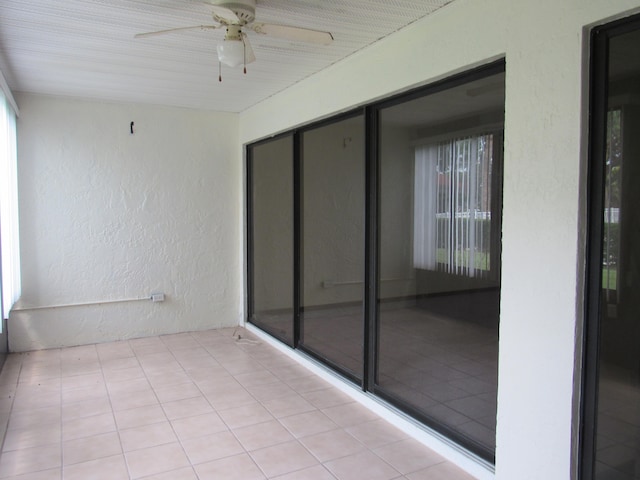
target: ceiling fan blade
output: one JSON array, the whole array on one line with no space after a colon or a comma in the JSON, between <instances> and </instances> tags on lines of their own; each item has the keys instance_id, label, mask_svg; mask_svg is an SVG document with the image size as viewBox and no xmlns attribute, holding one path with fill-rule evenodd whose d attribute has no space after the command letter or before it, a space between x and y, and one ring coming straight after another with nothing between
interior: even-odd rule
<instances>
[{"instance_id":1,"label":"ceiling fan blade","mask_svg":"<svg viewBox=\"0 0 640 480\"><path fill-rule=\"evenodd\" d=\"M231 10L225 7L213 5L208 6L212 9L215 19L223 22L224 23L232 24L236 24L240 23L240 20L236 14Z\"/></svg>"},{"instance_id":2,"label":"ceiling fan blade","mask_svg":"<svg viewBox=\"0 0 640 480\"><path fill-rule=\"evenodd\" d=\"M157 35L161 35L178 31L190 30L197 29L206 30L213 29L217 29L223 27L220 25L201 25L197 26L180 27L151 32L141 33L134 35L134 38L144 38L153 36Z\"/></svg>"},{"instance_id":3,"label":"ceiling fan blade","mask_svg":"<svg viewBox=\"0 0 640 480\"><path fill-rule=\"evenodd\" d=\"M333 41L333 37L331 33L303 28L282 25L259 23L253 23L245 27L258 33L288 40L319 44L328 45Z\"/></svg>"},{"instance_id":4,"label":"ceiling fan blade","mask_svg":"<svg viewBox=\"0 0 640 480\"><path fill-rule=\"evenodd\" d=\"M248 64L254 62L256 59L255 55L250 42L249 39L245 33L242 33L242 36L245 47L245 63Z\"/></svg>"}]
</instances>

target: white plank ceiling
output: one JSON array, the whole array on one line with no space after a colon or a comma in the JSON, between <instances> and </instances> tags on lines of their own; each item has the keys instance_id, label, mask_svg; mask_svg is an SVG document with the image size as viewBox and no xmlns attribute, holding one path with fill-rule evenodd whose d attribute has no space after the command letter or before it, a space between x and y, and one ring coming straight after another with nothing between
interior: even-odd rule
<instances>
[{"instance_id":1,"label":"white plank ceiling","mask_svg":"<svg viewBox=\"0 0 640 480\"><path fill-rule=\"evenodd\" d=\"M232 112L240 112L444 6L452 0L257 0L256 21L297 26L332 32L335 41L329 46L312 45L271 38L248 32L257 60L247 66L248 72L243 75L241 66L234 69L222 65L223 82L219 84L216 46L223 38L225 29L184 31L134 40L136 33L193 25L214 24L211 9L205 1L189 0L1 0L0 5L0 67L12 91L79 97L109 101L154 104Z\"/></svg>"}]
</instances>

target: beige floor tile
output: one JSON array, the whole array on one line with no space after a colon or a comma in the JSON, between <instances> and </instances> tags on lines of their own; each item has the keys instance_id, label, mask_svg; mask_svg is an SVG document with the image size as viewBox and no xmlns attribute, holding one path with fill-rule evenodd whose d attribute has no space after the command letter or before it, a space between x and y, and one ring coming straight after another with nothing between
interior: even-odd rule
<instances>
[{"instance_id":1,"label":"beige floor tile","mask_svg":"<svg viewBox=\"0 0 640 480\"><path fill-rule=\"evenodd\" d=\"M292 365L289 364L284 366L275 366L270 369L273 374L280 379L286 382L288 380L294 379L296 378L307 377L312 375L309 370L300 365L296 364ZM273 364L273 361L269 362L261 361L262 364L268 365ZM277 356L273 357L275 362L276 360L281 357Z\"/></svg>"},{"instance_id":2,"label":"beige floor tile","mask_svg":"<svg viewBox=\"0 0 640 480\"><path fill-rule=\"evenodd\" d=\"M279 380L277 382L257 385L251 385L246 387L247 391L258 401L263 402L279 398L295 395L295 391L285 383Z\"/></svg>"},{"instance_id":3,"label":"beige floor tile","mask_svg":"<svg viewBox=\"0 0 640 480\"><path fill-rule=\"evenodd\" d=\"M122 450L120 439L117 432L108 433L63 442L62 451L63 465L68 465L80 463L121 454Z\"/></svg>"},{"instance_id":4,"label":"beige floor tile","mask_svg":"<svg viewBox=\"0 0 640 480\"><path fill-rule=\"evenodd\" d=\"M159 404L146 406L131 409L116 411L114 413L117 426L120 430L130 428L166 421L167 418L163 410Z\"/></svg>"},{"instance_id":5,"label":"beige floor tile","mask_svg":"<svg viewBox=\"0 0 640 480\"><path fill-rule=\"evenodd\" d=\"M150 388L147 390L128 392L125 391L114 395L110 395L112 406L114 411L127 410L140 407L145 407L155 405L159 403L155 393Z\"/></svg>"},{"instance_id":6,"label":"beige floor tile","mask_svg":"<svg viewBox=\"0 0 640 480\"><path fill-rule=\"evenodd\" d=\"M298 394L294 393L294 394L276 398L263 402L263 404L275 418L281 418L297 414L317 410L314 406Z\"/></svg>"},{"instance_id":7,"label":"beige floor tile","mask_svg":"<svg viewBox=\"0 0 640 480\"><path fill-rule=\"evenodd\" d=\"M338 428L338 425L336 424L323 413L319 411L313 411L278 419L296 438L301 438L307 436L331 430Z\"/></svg>"},{"instance_id":8,"label":"beige floor tile","mask_svg":"<svg viewBox=\"0 0 640 480\"><path fill-rule=\"evenodd\" d=\"M109 398L104 383L98 383L92 386L70 389L63 389L62 394L62 404L76 403L81 401L94 400L99 401Z\"/></svg>"},{"instance_id":9,"label":"beige floor tile","mask_svg":"<svg viewBox=\"0 0 640 480\"><path fill-rule=\"evenodd\" d=\"M273 480L334 480L337 478L331 474L323 465L317 465L312 467L307 468L286 474L281 476L273 477Z\"/></svg>"},{"instance_id":10,"label":"beige floor tile","mask_svg":"<svg viewBox=\"0 0 640 480\"><path fill-rule=\"evenodd\" d=\"M286 382L289 386L299 393L305 393L314 391L323 390L327 388L329 384L325 381L315 376L304 376L290 379L289 378Z\"/></svg>"},{"instance_id":11,"label":"beige floor tile","mask_svg":"<svg viewBox=\"0 0 640 480\"><path fill-rule=\"evenodd\" d=\"M180 444L178 442L125 453L126 460L128 465L131 478L134 479L166 472L189 466L189 461Z\"/></svg>"},{"instance_id":12,"label":"beige floor tile","mask_svg":"<svg viewBox=\"0 0 640 480\"><path fill-rule=\"evenodd\" d=\"M407 479L412 480L474 480L474 478L459 468L449 462L444 462L422 470L406 475Z\"/></svg>"},{"instance_id":13,"label":"beige floor tile","mask_svg":"<svg viewBox=\"0 0 640 480\"><path fill-rule=\"evenodd\" d=\"M180 441L182 441L228 430L227 426L216 412L177 419L171 421L172 426Z\"/></svg>"},{"instance_id":14,"label":"beige floor tile","mask_svg":"<svg viewBox=\"0 0 640 480\"><path fill-rule=\"evenodd\" d=\"M162 354L168 354L169 352L165 345L160 342L156 344L148 344L144 345L138 344L132 344L131 346L134 353L139 358L146 357L151 355Z\"/></svg>"},{"instance_id":15,"label":"beige floor tile","mask_svg":"<svg viewBox=\"0 0 640 480\"><path fill-rule=\"evenodd\" d=\"M99 358L104 368L105 362L112 360L133 357L134 353L127 341L115 342L96 345L96 350Z\"/></svg>"},{"instance_id":16,"label":"beige floor tile","mask_svg":"<svg viewBox=\"0 0 640 480\"><path fill-rule=\"evenodd\" d=\"M368 447L372 449L384 446L407 438L406 434L394 427L384 420L378 419L347 428L346 431Z\"/></svg>"},{"instance_id":17,"label":"beige floor tile","mask_svg":"<svg viewBox=\"0 0 640 480\"><path fill-rule=\"evenodd\" d=\"M171 402L164 403L161 405L167 416L170 420L209 413L213 412L213 409L204 396L190 398Z\"/></svg>"},{"instance_id":18,"label":"beige floor tile","mask_svg":"<svg viewBox=\"0 0 640 480\"><path fill-rule=\"evenodd\" d=\"M303 445L321 462L332 460L353 454L361 451L365 449L364 445L342 429L337 429L305 437L300 440Z\"/></svg>"},{"instance_id":19,"label":"beige floor tile","mask_svg":"<svg viewBox=\"0 0 640 480\"><path fill-rule=\"evenodd\" d=\"M109 394L112 398L123 396L132 392L141 392L152 391L151 386L145 376L117 381L110 381L107 383L107 387Z\"/></svg>"},{"instance_id":20,"label":"beige floor tile","mask_svg":"<svg viewBox=\"0 0 640 480\"><path fill-rule=\"evenodd\" d=\"M113 415L112 413L108 413L104 414L65 421L62 424L62 437L64 441L87 437L104 433L115 431L116 427Z\"/></svg>"},{"instance_id":21,"label":"beige floor tile","mask_svg":"<svg viewBox=\"0 0 640 480\"><path fill-rule=\"evenodd\" d=\"M151 385L155 389L160 389L166 387L175 386L187 383L191 383L192 381L188 374L180 366L179 370L173 371L165 371L164 368L157 371L147 372L147 376Z\"/></svg>"},{"instance_id":22,"label":"beige floor tile","mask_svg":"<svg viewBox=\"0 0 640 480\"><path fill-rule=\"evenodd\" d=\"M34 425L20 429L16 429L8 430L5 437L3 445L3 452L59 443L60 443L61 429L60 423L47 423L49 424Z\"/></svg>"},{"instance_id":23,"label":"beige floor tile","mask_svg":"<svg viewBox=\"0 0 640 480\"><path fill-rule=\"evenodd\" d=\"M137 360L134 359L136 364L125 368L111 369L103 369L103 372L106 383L109 385L113 383L134 380L144 378L145 376L144 370L137 364Z\"/></svg>"},{"instance_id":24,"label":"beige floor tile","mask_svg":"<svg viewBox=\"0 0 640 480\"><path fill-rule=\"evenodd\" d=\"M23 411L24 412L12 412L8 426L8 430L18 429L52 423L59 423L61 420L61 407L57 405L56 406L46 407Z\"/></svg>"},{"instance_id":25,"label":"beige floor tile","mask_svg":"<svg viewBox=\"0 0 640 480\"><path fill-rule=\"evenodd\" d=\"M240 406L235 408L219 411L219 414L226 424L233 429L273 420L274 418L261 404L254 402L255 403Z\"/></svg>"},{"instance_id":26,"label":"beige floor tile","mask_svg":"<svg viewBox=\"0 0 640 480\"><path fill-rule=\"evenodd\" d=\"M198 475L199 480L263 480L266 478L248 454L241 454L236 456L221 459L194 466L195 470Z\"/></svg>"},{"instance_id":27,"label":"beige floor tile","mask_svg":"<svg viewBox=\"0 0 640 480\"><path fill-rule=\"evenodd\" d=\"M69 377L79 375L84 375L93 373L97 373L101 371L101 367L100 363L96 360L90 363L84 363L80 360L76 361L72 361L67 363L61 363L61 377Z\"/></svg>"},{"instance_id":28,"label":"beige floor tile","mask_svg":"<svg viewBox=\"0 0 640 480\"><path fill-rule=\"evenodd\" d=\"M129 480L129 476L124 458L121 454L113 456L67 466L63 467L63 476L64 480Z\"/></svg>"},{"instance_id":29,"label":"beige floor tile","mask_svg":"<svg viewBox=\"0 0 640 480\"><path fill-rule=\"evenodd\" d=\"M67 390L76 389L86 387L93 387L104 384L104 379L101 371L95 373L71 377L67 377L63 378L61 382L61 386L63 393Z\"/></svg>"},{"instance_id":30,"label":"beige floor tile","mask_svg":"<svg viewBox=\"0 0 640 480\"><path fill-rule=\"evenodd\" d=\"M61 406L61 398L59 390L51 392L51 391L38 394L21 394L19 390L14 400L13 407L13 412L22 412L48 407L57 406Z\"/></svg>"},{"instance_id":31,"label":"beige floor tile","mask_svg":"<svg viewBox=\"0 0 640 480\"><path fill-rule=\"evenodd\" d=\"M349 427L377 419L378 417L372 412L356 402L354 402L345 404L326 408L322 410L324 414L333 420L337 424L342 427Z\"/></svg>"},{"instance_id":32,"label":"beige floor tile","mask_svg":"<svg viewBox=\"0 0 640 480\"><path fill-rule=\"evenodd\" d=\"M156 395L161 403L165 403L180 400L202 396L202 393L195 383L190 381L187 383L172 385L159 388L154 388Z\"/></svg>"},{"instance_id":33,"label":"beige floor tile","mask_svg":"<svg viewBox=\"0 0 640 480\"><path fill-rule=\"evenodd\" d=\"M62 420L65 421L108 413L112 411L111 403L109 397L101 397L97 399L91 399L73 403L67 403L62 405Z\"/></svg>"},{"instance_id":34,"label":"beige floor tile","mask_svg":"<svg viewBox=\"0 0 640 480\"><path fill-rule=\"evenodd\" d=\"M325 463L325 467L329 470L340 480L352 480L356 479L379 480L388 480L396 478L400 476L399 472L393 468L381 459L369 451L365 451L357 454L345 457Z\"/></svg>"},{"instance_id":35,"label":"beige floor tile","mask_svg":"<svg viewBox=\"0 0 640 480\"><path fill-rule=\"evenodd\" d=\"M62 480L62 468L55 468L37 472L14 476L8 477L4 477L3 480Z\"/></svg>"},{"instance_id":36,"label":"beige floor tile","mask_svg":"<svg viewBox=\"0 0 640 480\"><path fill-rule=\"evenodd\" d=\"M335 388L327 388L320 390L316 390L303 393L300 395L317 408L322 409L353 402L353 399L344 393Z\"/></svg>"},{"instance_id":37,"label":"beige floor tile","mask_svg":"<svg viewBox=\"0 0 640 480\"><path fill-rule=\"evenodd\" d=\"M406 474L413 472L444 462L446 460L439 455L427 449L421 444L415 440L411 439L407 439L375 449L374 453L383 459L401 473Z\"/></svg>"},{"instance_id":38,"label":"beige floor tile","mask_svg":"<svg viewBox=\"0 0 640 480\"><path fill-rule=\"evenodd\" d=\"M0 478L41 471L61 466L61 444L57 444L4 452L0 458Z\"/></svg>"},{"instance_id":39,"label":"beige floor tile","mask_svg":"<svg viewBox=\"0 0 640 480\"><path fill-rule=\"evenodd\" d=\"M191 467L185 467L179 469L154 475L149 476L144 478L143 480L199 480L193 468Z\"/></svg>"},{"instance_id":40,"label":"beige floor tile","mask_svg":"<svg viewBox=\"0 0 640 480\"><path fill-rule=\"evenodd\" d=\"M177 438L170 423L166 421L161 422L122 430L119 431L123 451L126 452L177 442Z\"/></svg>"},{"instance_id":41,"label":"beige floor tile","mask_svg":"<svg viewBox=\"0 0 640 480\"><path fill-rule=\"evenodd\" d=\"M279 382L280 380L270 372L267 370L262 369L251 372L240 374L235 376L236 381L245 387L252 386L261 385Z\"/></svg>"},{"instance_id":42,"label":"beige floor tile","mask_svg":"<svg viewBox=\"0 0 640 480\"><path fill-rule=\"evenodd\" d=\"M183 441L182 445L192 465L194 465L244 453L244 449L231 432L227 431L223 431L209 435L198 437Z\"/></svg>"},{"instance_id":43,"label":"beige floor tile","mask_svg":"<svg viewBox=\"0 0 640 480\"><path fill-rule=\"evenodd\" d=\"M110 379L109 378L108 374L114 374L120 370L131 370L138 369L142 370L138 361L134 355L130 357L120 358L115 358L101 361L102 369L106 379Z\"/></svg>"},{"instance_id":44,"label":"beige floor tile","mask_svg":"<svg viewBox=\"0 0 640 480\"><path fill-rule=\"evenodd\" d=\"M220 392L203 391L207 399L216 410L223 410L256 402L256 399L245 389L241 386L239 384L237 388L231 387L228 390Z\"/></svg>"},{"instance_id":45,"label":"beige floor tile","mask_svg":"<svg viewBox=\"0 0 640 480\"><path fill-rule=\"evenodd\" d=\"M291 441L251 452L251 456L260 468L269 478L299 470L318 464L318 461L297 441Z\"/></svg>"},{"instance_id":46,"label":"beige floor tile","mask_svg":"<svg viewBox=\"0 0 640 480\"><path fill-rule=\"evenodd\" d=\"M219 378L224 377L231 378L231 376L226 369L219 364L213 357L209 356L203 358L191 359L182 359L178 358L178 361L183 368L189 375L190 378L195 381L203 381L212 378ZM207 351L205 350L206 354L209 355Z\"/></svg>"},{"instance_id":47,"label":"beige floor tile","mask_svg":"<svg viewBox=\"0 0 640 480\"><path fill-rule=\"evenodd\" d=\"M234 429L234 433L246 450L251 451L294 440L294 438L284 426L277 421L273 420L266 422L260 423L240 428Z\"/></svg>"}]
</instances>

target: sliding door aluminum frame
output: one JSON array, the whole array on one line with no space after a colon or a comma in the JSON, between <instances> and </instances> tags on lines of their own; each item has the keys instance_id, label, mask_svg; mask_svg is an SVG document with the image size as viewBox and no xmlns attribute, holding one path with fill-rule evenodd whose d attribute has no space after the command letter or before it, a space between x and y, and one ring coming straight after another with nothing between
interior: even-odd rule
<instances>
[{"instance_id":1,"label":"sliding door aluminum frame","mask_svg":"<svg viewBox=\"0 0 640 480\"><path fill-rule=\"evenodd\" d=\"M589 143L587 185L588 224L587 228L584 317L586 323L584 328L582 369L583 375L581 402L580 447L579 479L590 480L595 478L595 468L598 402L600 337L601 328L600 315L602 308L602 260L604 219L602 214L604 207L604 188L606 176L604 160L606 153L606 139L608 92L609 42L611 38L640 29L640 14L594 28L591 32L590 44L589 91L589 128L588 133Z\"/></svg>"},{"instance_id":2,"label":"sliding door aluminum frame","mask_svg":"<svg viewBox=\"0 0 640 480\"><path fill-rule=\"evenodd\" d=\"M294 343L283 342L318 360L350 381L360 386L363 391L370 392L439 433L447 437L474 454L487 461L495 464L495 453L472 441L450 428L423 414L415 408L377 386L377 371L379 347L379 320L378 289L380 252L379 247L380 235L379 222L380 162L379 158L380 136L379 116L382 109L430 95L505 71L505 59L496 61L425 86L419 87L366 106L286 132L280 136L293 135L294 143ZM301 295L302 277L302 214L301 205L303 196L302 185L302 133L363 114L365 122L365 237L364 241L365 255L363 314L363 378L358 378L319 353L299 342L303 335ZM253 280L251 227L252 223L251 174L251 148L279 137L274 137L247 145L247 214L248 315L250 321L252 310L251 286ZM283 340L272 332L265 330L270 335Z\"/></svg>"}]
</instances>

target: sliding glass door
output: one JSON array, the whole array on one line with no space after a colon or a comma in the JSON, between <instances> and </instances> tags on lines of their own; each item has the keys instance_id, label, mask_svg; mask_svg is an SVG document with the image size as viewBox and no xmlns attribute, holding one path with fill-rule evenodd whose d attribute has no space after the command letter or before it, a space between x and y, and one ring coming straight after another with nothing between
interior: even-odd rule
<instances>
[{"instance_id":1,"label":"sliding glass door","mask_svg":"<svg viewBox=\"0 0 640 480\"><path fill-rule=\"evenodd\" d=\"M497 386L497 358L500 291L504 90L504 62L499 62L302 128L248 147L249 235L249 321L332 368L338 373L487 460L494 459Z\"/></svg>"},{"instance_id":2,"label":"sliding glass door","mask_svg":"<svg viewBox=\"0 0 640 480\"><path fill-rule=\"evenodd\" d=\"M364 115L357 115L306 130L301 133L302 179L301 183L302 253L301 346L360 383L363 369L363 339L364 249L365 194Z\"/></svg>"},{"instance_id":3,"label":"sliding glass door","mask_svg":"<svg viewBox=\"0 0 640 480\"><path fill-rule=\"evenodd\" d=\"M583 430L583 469L581 478L588 480L632 480L640 478L640 297L640 224L638 179L640 175L640 57L640 16L594 30L593 39L591 129L589 263L588 309Z\"/></svg>"},{"instance_id":4,"label":"sliding glass door","mask_svg":"<svg viewBox=\"0 0 640 480\"><path fill-rule=\"evenodd\" d=\"M248 220L249 266L249 321L290 345L294 345L294 162L293 135L288 135L251 146L248 150Z\"/></svg>"},{"instance_id":5,"label":"sliding glass door","mask_svg":"<svg viewBox=\"0 0 640 480\"><path fill-rule=\"evenodd\" d=\"M377 360L376 391L485 457L492 457L495 446L500 267L502 133L504 117L504 73L498 72L481 76L436 92L392 101L379 111L380 206L379 225L378 331L379 345Z\"/></svg>"}]
</instances>

